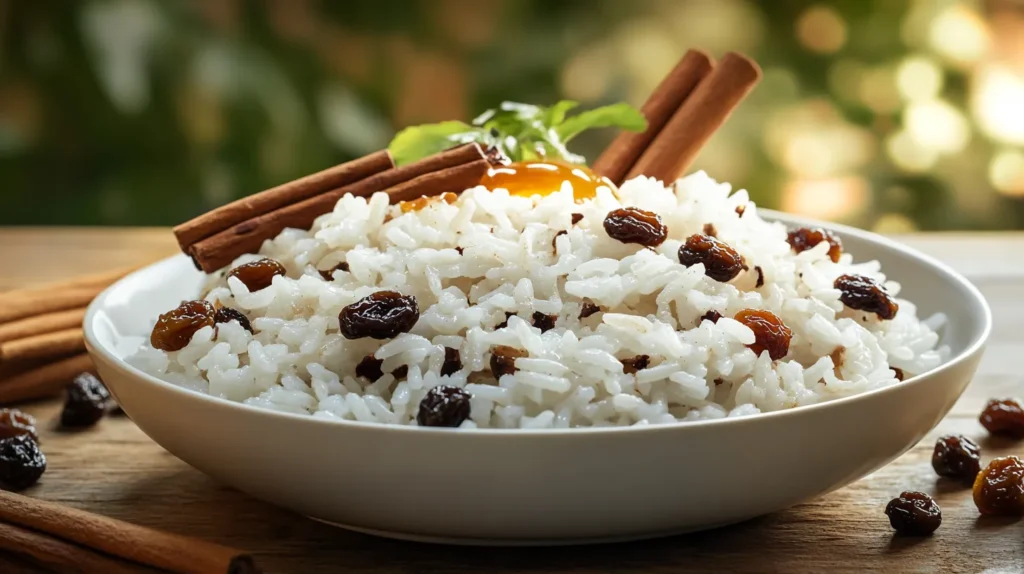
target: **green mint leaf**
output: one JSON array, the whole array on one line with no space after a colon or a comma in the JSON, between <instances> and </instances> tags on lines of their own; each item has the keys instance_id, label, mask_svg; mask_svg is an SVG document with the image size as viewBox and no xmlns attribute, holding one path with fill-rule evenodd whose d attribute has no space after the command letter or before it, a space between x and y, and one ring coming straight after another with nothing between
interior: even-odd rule
<instances>
[{"instance_id":1,"label":"green mint leaf","mask_svg":"<svg viewBox=\"0 0 1024 574\"><path fill-rule=\"evenodd\" d=\"M396 165L404 165L440 152L460 143L475 141L481 141L486 134L481 130L460 121L446 121L441 123L412 126L399 132L390 143L388 148Z\"/></svg>"},{"instance_id":2,"label":"green mint leaf","mask_svg":"<svg viewBox=\"0 0 1024 574\"><path fill-rule=\"evenodd\" d=\"M542 121L546 126L551 127L557 126L563 122L567 113L578 106L578 102L570 100L563 100L550 107L545 109L542 114Z\"/></svg>"},{"instance_id":3,"label":"green mint leaf","mask_svg":"<svg viewBox=\"0 0 1024 574\"><path fill-rule=\"evenodd\" d=\"M583 112L567 119L555 128L562 142L566 143L581 132L591 128L612 127L639 132L645 130L647 126L647 121L641 112L635 108L625 103L618 103Z\"/></svg>"}]
</instances>

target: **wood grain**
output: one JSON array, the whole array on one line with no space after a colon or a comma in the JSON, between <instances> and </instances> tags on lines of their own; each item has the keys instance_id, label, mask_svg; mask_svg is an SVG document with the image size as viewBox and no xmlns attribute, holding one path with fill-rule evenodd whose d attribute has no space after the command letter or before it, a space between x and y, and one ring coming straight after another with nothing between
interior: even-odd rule
<instances>
[{"instance_id":1,"label":"wood grain","mask_svg":"<svg viewBox=\"0 0 1024 574\"><path fill-rule=\"evenodd\" d=\"M994 334L978 375L950 415L919 444L893 463L850 486L798 507L723 529L653 541L583 548L501 549L441 547L383 540L336 529L254 500L208 478L160 449L124 416L106 419L93 429L65 434L53 429L60 405L54 401L36 403L26 409L38 417L49 467L40 484L25 493L132 522L250 550L269 571L292 573L344 572L407 573L547 572L551 573L698 572L1024 572L1024 520L980 519L967 489L937 479L929 464L933 441L941 434L961 433L980 441L985 459L1006 454L1024 455L1024 443L990 439L976 418L987 398L1024 394L1020 357L1024 351L1024 257L1024 234L947 234L904 236L898 239L937 257L970 276L992 304L995 320ZM60 278L59 268L86 273L158 258L176 251L170 230L77 230L0 229L1 286L10 288ZM931 538L916 540L894 538L882 510L890 498L910 488L935 494L943 512L943 525ZM31 567L0 555L2 571L32 572ZM750 486L757 488L757 469L751 469Z\"/></svg>"}]
</instances>

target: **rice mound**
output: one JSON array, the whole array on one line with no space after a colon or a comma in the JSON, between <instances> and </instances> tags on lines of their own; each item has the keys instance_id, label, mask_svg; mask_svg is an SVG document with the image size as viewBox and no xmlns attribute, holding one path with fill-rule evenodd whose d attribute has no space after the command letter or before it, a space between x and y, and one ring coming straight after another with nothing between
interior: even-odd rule
<instances>
[{"instance_id":1,"label":"rice mound","mask_svg":"<svg viewBox=\"0 0 1024 574\"><path fill-rule=\"evenodd\" d=\"M919 321L913 303L898 298L899 312L891 322L844 307L832 283L839 274L860 274L879 280L894 297L901 287L883 276L877 262L854 263L849 253L833 264L824 242L798 255L791 250L784 225L762 221L748 195L699 172L668 186L644 176L628 181L615 193L602 186L595 198L576 203L568 182L557 193L529 198L477 188L467 190L452 204L436 200L421 210L405 213L380 192L368 199L345 196L308 231L289 229L264 244L259 254L240 257L234 265L268 256L289 270L266 288L251 294L240 280L221 273L210 276L205 298L245 312L256 332L253 336L235 321L201 329L183 350L168 353L145 345L128 360L139 369L182 387L254 406L330 419L415 425L418 406L428 389L441 384L462 387L471 394L471 415L462 428L557 428L656 424L748 415L823 402L899 383L894 367L909 375L931 370L946 360L948 349L938 346L942 315ZM346 306L382 288L416 297L421 315L413 329L390 340L346 339L339 333L339 312ZM703 265L681 266L676 252L689 235L702 232L707 224L744 257L749 268L728 284L705 277ZM658 213L669 230L668 240L653 250L612 240L602 227L606 213L626 205ZM744 308L767 309L778 315L793 332L789 354L778 362L750 350L754 332L731 316ZM518 371L495 380L489 369L490 349L498 344L525 350L529 356L515 360ZM356 376L355 365L370 354L383 361L384 376L371 383ZM462 370L441 377L446 346L460 350ZM556 327L543 333L530 322L534 312L557 316ZM625 374L622 359L648 354L650 367ZM584 299L599 305L602 312L579 319ZM343 261L349 265L326 282L317 270L333 268ZM711 309L724 315L717 323L700 318ZM763 272L764 285L756 289L756 265ZM391 373L401 366L408 371L399 381ZM584 215L574 226L573 214Z\"/></svg>"}]
</instances>

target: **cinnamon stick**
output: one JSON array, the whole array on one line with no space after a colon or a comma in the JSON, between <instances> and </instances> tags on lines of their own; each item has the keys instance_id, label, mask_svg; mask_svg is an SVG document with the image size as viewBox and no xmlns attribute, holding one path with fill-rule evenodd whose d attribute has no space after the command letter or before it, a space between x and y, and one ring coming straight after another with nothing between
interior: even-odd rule
<instances>
[{"instance_id":1,"label":"cinnamon stick","mask_svg":"<svg viewBox=\"0 0 1024 574\"><path fill-rule=\"evenodd\" d=\"M703 146L728 118L734 109L761 78L761 71L758 65L748 58L736 53L727 53L707 77L701 81L647 148L627 174L626 180L642 174L670 184L683 175Z\"/></svg>"},{"instance_id":2,"label":"cinnamon stick","mask_svg":"<svg viewBox=\"0 0 1024 574\"><path fill-rule=\"evenodd\" d=\"M15 362L69 354L85 350L83 331L79 326L70 328L0 343L0 362Z\"/></svg>"},{"instance_id":3,"label":"cinnamon stick","mask_svg":"<svg viewBox=\"0 0 1024 574\"><path fill-rule=\"evenodd\" d=\"M29 528L116 556L139 563L183 574L247 574L260 572L251 557L240 550L187 537L166 533L65 506L0 490L0 520Z\"/></svg>"},{"instance_id":4,"label":"cinnamon stick","mask_svg":"<svg viewBox=\"0 0 1024 574\"><path fill-rule=\"evenodd\" d=\"M310 229L317 217L331 211L339 200L348 193L358 197L365 197L424 175L475 162L486 158L478 143L469 143L400 167L375 174L355 183L330 191L247 220L210 237L197 242L188 251L198 268L208 273L215 271L229 264L241 254L257 252L265 240L275 237L286 228Z\"/></svg>"},{"instance_id":5,"label":"cinnamon stick","mask_svg":"<svg viewBox=\"0 0 1024 574\"><path fill-rule=\"evenodd\" d=\"M5 342L39 335L82 325L86 311L85 307L38 315L0 325L0 344Z\"/></svg>"},{"instance_id":6,"label":"cinnamon stick","mask_svg":"<svg viewBox=\"0 0 1024 574\"><path fill-rule=\"evenodd\" d=\"M690 49L651 94L640 109L648 123L647 129L641 133L622 131L592 165L593 171L606 177L617 185L621 184L630 170L645 150L662 130L672 116L698 85L713 69L712 59L704 51Z\"/></svg>"},{"instance_id":7,"label":"cinnamon stick","mask_svg":"<svg viewBox=\"0 0 1024 574\"><path fill-rule=\"evenodd\" d=\"M57 394L71 382L74 377L83 372L96 373L95 368L88 354L83 353L35 368L10 377L5 380L0 381L0 404L4 404L40 398Z\"/></svg>"},{"instance_id":8,"label":"cinnamon stick","mask_svg":"<svg viewBox=\"0 0 1024 574\"><path fill-rule=\"evenodd\" d=\"M459 192L477 185L488 171L490 164L487 160L482 159L458 166L426 174L386 189L392 204L404 201L411 201L423 197L431 197L439 195L445 192Z\"/></svg>"},{"instance_id":9,"label":"cinnamon stick","mask_svg":"<svg viewBox=\"0 0 1024 574\"><path fill-rule=\"evenodd\" d=\"M3 298L20 297L43 291L53 291L80 288L104 287L111 284L130 273L140 268L140 266L134 265L92 274L83 275L24 288L15 289L3 292Z\"/></svg>"},{"instance_id":10,"label":"cinnamon stick","mask_svg":"<svg viewBox=\"0 0 1024 574\"><path fill-rule=\"evenodd\" d=\"M393 168L394 164L388 150L382 150L343 164L295 180L222 206L176 227L173 231L183 251L187 252L191 245L250 219L310 198L322 193L360 181L370 176Z\"/></svg>"},{"instance_id":11,"label":"cinnamon stick","mask_svg":"<svg viewBox=\"0 0 1024 574\"><path fill-rule=\"evenodd\" d=\"M77 545L31 530L10 524L0 523L0 549L16 554L29 556L36 561L60 572L119 574L134 574L153 573L152 569L87 549Z\"/></svg>"},{"instance_id":12,"label":"cinnamon stick","mask_svg":"<svg viewBox=\"0 0 1024 574\"><path fill-rule=\"evenodd\" d=\"M100 285L73 286L69 288L48 288L24 290L0 297L0 323L3 323L54 312L85 307L101 292L105 289L107 285Z\"/></svg>"}]
</instances>

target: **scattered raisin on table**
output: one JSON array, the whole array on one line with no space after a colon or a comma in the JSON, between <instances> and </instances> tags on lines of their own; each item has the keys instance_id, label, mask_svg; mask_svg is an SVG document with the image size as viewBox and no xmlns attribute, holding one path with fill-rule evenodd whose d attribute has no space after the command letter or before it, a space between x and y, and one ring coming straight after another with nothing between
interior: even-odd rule
<instances>
[{"instance_id":1,"label":"scattered raisin on table","mask_svg":"<svg viewBox=\"0 0 1024 574\"><path fill-rule=\"evenodd\" d=\"M1007 456L994 459L977 475L973 487L973 495L974 501L980 513L984 515L1024 515L1024 461L1015 456Z\"/></svg>"},{"instance_id":2,"label":"scattered raisin on table","mask_svg":"<svg viewBox=\"0 0 1024 574\"><path fill-rule=\"evenodd\" d=\"M722 314L715 310L710 310L700 318L700 322L703 322L705 320L711 321L713 323L717 323L718 320L722 318Z\"/></svg>"},{"instance_id":3,"label":"scattered raisin on table","mask_svg":"<svg viewBox=\"0 0 1024 574\"><path fill-rule=\"evenodd\" d=\"M412 329L419 317L419 311L416 299L412 296L406 296L394 291L377 291L344 308L339 315L341 334L348 339L357 339L368 337L379 340L390 339Z\"/></svg>"},{"instance_id":4,"label":"scattered raisin on table","mask_svg":"<svg viewBox=\"0 0 1024 574\"><path fill-rule=\"evenodd\" d=\"M249 320L244 314L237 310L229 307L221 307L215 312L214 321L216 324L223 323L227 323L233 320L238 322L240 326L250 333L254 333L254 331Z\"/></svg>"},{"instance_id":5,"label":"scattered raisin on table","mask_svg":"<svg viewBox=\"0 0 1024 574\"><path fill-rule=\"evenodd\" d=\"M330 269L326 270L318 270L321 277L326 281L332 281L334 271L340 270L346 272L350 271L350 265L346 262L340 262L334 267Z\"/></svg>"},{"instance_id":6,"label":"scattered raisin on table","mask_svg":"<svg viewBox=\"0 0 1024 574\"><path fill-rule=\"evenodd\" d=\"M958 435L947 435L939 438L935 445L931 461L933 467L937 474L944 477L965 481L972 485L980 469L980 450L978 445L969 438Z\"/></svg>"},{"instance_id":7,"label":"scattered raisin on table","mask_svg":"<svg viewBox=\"0 0 1024 574\"><path fill-rule=\"evenodd\" d=\"M600 307L588 299L584 299L582 303L579 315L579 319L583 319L591 316L602 310Z\"/></svg>"},{"instance_id":8,"label":"scattered raisin on table","mask_svg":"<svg viewBox=\"0 0 1024 574\"><path fill-rule=\"evenodd\" d=\"M634 374L640 370L647 369L651 358L647 355L638 355L631 358L622 359L621 362L623 366L624 373L629 374Z\"/></svg>"},{"instance_id":9,"label":"scattered raisin on table","mask_svg":"<svg viewBox=\"0 0 1024 574\"><path fill-rule=\"evenodd\" d=\"M445 347L445 355L443 363L440 370L440 374L443 376L451 375L461 370L462 366L460 351L457 349L449 347Z\"/></svg>"},{"instance_id":10,"label":"scattered raisin on table","mask_svg":"<svg viewBox=\"0 0 1024 574\"><path fill-rule=\"evenodd\" d=\"M667 237L668 229L657 214L632 207L615 209L607 214L603 224L606 233L612 238L626 244L638 244L648 247L654 247L661 244Z\"/></svg>"},{"instance_id":11,"label":"scattered raisin on table","mask_svg":"<svg viewBox=\"0 0 1024 574\"><path fill-rule=\"evenodd\" d=\"M361 360L357 365L355 369L356 376L364 378L373 383L383 376L382 366L383 360L377 359L372 355L368 355Z\"/></svg>"},{"instance_id":12,"label":"scattered raisin on table","mask_svg":"<svg viewBox=\"0 0 1024 574\"><path fill-rule=\"evenodd\" d=\"M764 283L764 274L763 269L759 266L755 266L754 269L757 275L756 281L755 288L759 288L763 287Z\"/></svg>"},{"instance_id":13,"label":"scattered raisin on table","mask_svg":"<svg viewBox=\"0 0 1024 574\"><path fill-rule=\"evenodd\" d=\"M579 213L572 213L571 216L571 221L572 225L576 225L578 223L584 218L583 214Z\"/></svg>"},{"instance_id":14,"label":"scattered raisin on table","mask_svg":"<svg viewBox=\"0 0 1024 574\"><path fill-rule=\"evenodd\" d=\"M550 315L539 312L533 312L532 319L532 325L537 328L543 333L554 328L557 319L557 315Z\"/></svg>"},{"instance_id":15,"label":"scattered raisin on table","mask_svg":"<svg viewBox=\"0 0 1024 574\"><path fill-rule=\"evenodd\" d=\"M26 435L31 436L33 439L38 440L38 436L36 428L36 421L34 417L17 409L4 408L0 410L0 439L11 438L15 436Z\"/></svg>"},{"instance_id":16,"label":"scattered raisin on table","mask_svg":"<svg viewBox=\"0 0 1024 574\"><path fill-rule=\"evenodd\" d=\"M204 300L185 301L176 308L159 316L150 337L151 345L155 348L170 352L180 350L187 346L196 332L207 326L213 326L215 322L215 311L213 305Z\"/></svg>"},{"instance_id":17,"label":"scattered raisin on table","mask_svg":"<svg viewBox=\"0 0 1024 574\"><path fill-rule=\"evenodd\" d=\"M416 419L420 426L445 427L457 427L470 417L470 395L463 389L452 386L443 385L431 388L420 403Z\"/></svg>"},{"instance_id":18,"label":"scattered raisin on table","mask_svg":"<svg viewBox=\"0 0 1024 574\"><path fill-rule=\"evenodd\" d=\"M1012 399L992 399L986 405L979 419L981 424L992 434L1007 436L1015 438L1024 438L1024 409L1019 401Z\"/></svg>"},{"instance_id":19,"label":"scattered raisin on table","mask_svg":"<svg viewBox=\"0 0 1024 574\"><path fill-rule=\"evenodd\" d=\"M755 333L755 342L747 346L756 353L759 357L763 351L767 350L772 360L779 360L785 357L788 352L792 333L779 317L770 311L753 309L745 309L740 311L735 315L735 319L750 328Z\"/></svg>"},{"instance_id":20,"label":"scattered raisin on table","mask_svg":"<svg viewBox=\"0 0 1024 574\"><path fill-rule=\"evenodd\" d=\"M834 263L838 263L843 250L841 239L830 231L822 228L799 228L788 232L787 240L794 252L799 253L811 249L823 241L829 243L829 248L827 253L829 257Z\"/></svg>"},{"instance_id":21,"label":"scattered raisin on table","mask_svg":"<svg viewBox=\"0 0 1024 574\"><path fill-rule=\"evenodd\" d=\"M397 368L391 372L392 376L397 380L405 379L408 375L408 365L402 365Z\"/></svg>"},{"instance_id":22,"label":"scattered raisin on table","mask_svg":"<svg viewBox=\"0 0 1024 574\"><path fill-rule=\"evenodd\" d=\"M523 350L508 346L499 345L491 348L490 368L495 379L500 379L503 375L515 373L518 369L515 365L515 359L527 356L527 352Z\"/></svg>"},{"instance_id":23,"label":"scattered raisin on table","mask_svg":"<svg viewBox=\"0 0 1024 574\"><path fill-rule=\"evenodd\" d=\"M713 223L707 223L703 225L702 231L704 235L717 238L717 230Z\"/></svg>"},{"instance_id":24,"label":"scattered raisin on table","mask_svg":"<svg viewBox=\"0 0 1024 574\"><path fill-rule=\"evenodd\" d=\"M97 422L106 414L110 407L111 397L109 391L99 379L90 373L81 373L68 386L66 390L66 399L60 417L61 426L67 428L91 426Z\"/></svg>"},{"instance_id":25,"label":"scattered raisin on table","mask_svg":"<svg viewBox=\"0 0 1024 574\"><path fill-rule=\"evenodd\" d=\"M243 264L230 270L227 277L236 277L247 287L250 292L258 291L270 286L274 277L286 274L286 270L283 265L272 259L265 258L258 260Z\"/></svg>"},{"instance_id":26,"label":"scattered raisin on table","mask_svg":"<svg viewBox=\"0 0 1024 574\"><path fill-rule=\"evenodd\" d=\"M843 275L834 280L834 288L841 291L840 300L849 308L877 314L881 320L890 320L895 317L898 310L898 305L894 300L877 281L866 276L852 275Z\"/></svg>"},{"instance_id":27,"label":"scattered raisin on table","mask_svg":"<svg viewBox=\"0 0 1024 574\"><path fill-rule=\"evenodd\" d=\"M0 440L0 482L6 489L18 491L29 487L37 482L46 469L46 457L40 450L36 442L31 436L25 435L17 436Z\"/></svg>"},{"instance_id":28,"label":"scattered raisin on table","mask_svg":"<svg viewBox=\"0 0 1024 574\"><path fill-rule=\"evenodd\" d=\"M690 236L678 250L678 258L681 264L689 267L699 263L704 264L706 276L723 283L732 280L742 271L747 269L743 259L732 247L710 236L702 234L695 234Z\"/></svg>"},{"instance_id":29,"label":"scattered raisin on table","mask_svg":"<svg viewBox=\"0 0 1024 574\"><path fill-rule=\"evenodd\" d=\"M505 320L498 324L494 328L495 330L500 329L507 327L509 318L516 315L516 313L509 312L505 312Z\"/></svg>"},{"instance_id":30,"label":"scattered raisin on table","mask_svg":"<svg viewBox=\"0 0 1024 574\"><path fill-rule=\"evenodd\" d=\"M918 536L925 536L934 532L941 525L941 509L929 495L920 492L908 491L890 501L886 507L885 512L889 519L891 525L896 532L903 535Z\"/></svg>"}]
</instances>

